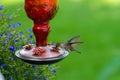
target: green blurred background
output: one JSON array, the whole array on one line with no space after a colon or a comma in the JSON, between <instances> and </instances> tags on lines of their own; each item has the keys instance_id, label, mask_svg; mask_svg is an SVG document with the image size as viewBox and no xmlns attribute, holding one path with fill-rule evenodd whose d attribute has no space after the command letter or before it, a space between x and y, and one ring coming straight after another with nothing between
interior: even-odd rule
<instances>
[{"instance_id":1,"label":"green blurred background","mask_svg":"<svg viewBox=\"0 0 120 80\"><path fill-rule=\"evenodd\" d=\"M51 25L51 32L49 36L49 41L60 42L64 41L63 42L76 35L80 35L81 36L80 41L84 41L84 44L77 48L81 51L81 54L79 54L72 52L70 54L66 59L56 64L61 67L57 70L57 80L120 80L120 0L59 0L59 10L57 14L53 20L52 18ZM16 22L21 22L23 26L18 29L23 30L25 33L27 28L31 28L32 30L32 25L33 25L32 21L26 16L24 9L24 0L0 0L0 4L4 4L9 14L14 13L16 13L16 11L21 10L16 14L20 16L13 21Z\"/></svg>"}]
</instances>

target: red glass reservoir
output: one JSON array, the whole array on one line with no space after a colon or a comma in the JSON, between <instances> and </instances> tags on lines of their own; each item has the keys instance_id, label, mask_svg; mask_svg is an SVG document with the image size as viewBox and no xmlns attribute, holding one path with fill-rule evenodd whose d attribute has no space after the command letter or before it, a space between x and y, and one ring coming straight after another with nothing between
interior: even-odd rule
<instances>
[{"instance_id":1,"label":"red glass reservoir","mask_svg":"<svg viewBox=\"0 0 120 80\"><path fill-rule=\"evenodd\" d=\"M36 45L38 46L42 46L47 45L47 37L49 33L50 29L49 22L55 15L57 11L58 7L57 0L25 0L25 10L28 17L34 21L34 24L33 31L36 38Z\"/></svg>"}]
</instances>

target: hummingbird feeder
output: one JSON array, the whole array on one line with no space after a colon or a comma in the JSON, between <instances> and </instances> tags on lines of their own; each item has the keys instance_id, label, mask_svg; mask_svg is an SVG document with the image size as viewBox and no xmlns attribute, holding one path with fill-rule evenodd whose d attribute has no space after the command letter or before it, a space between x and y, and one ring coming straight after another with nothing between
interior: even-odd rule
<instances>
[{"instance_id":1,"label":"hummingbird feeder","mask_svg":"<svg viewBox=\"0 0 120 80\"><path fill-rule=\"evenodd\" d=\"M68 56L69 52L66 50L65 49L56 47L56 45L48 44L47 39L48 35L50 31L50 27L49 22L55 15L57 13L58 7L58 1L56 0L25 0L25 10L28 17L33 20L34 24L33 28L33 32L35 36L36 40L36 45L29 44L24 46L24 48L20 50L16 51L16 53L15 53L17 57L26 62L32 64L40 64L38 65L47 64L52 64L57 62L63 59L67 56Z\"/></svg>"}]
</instances>

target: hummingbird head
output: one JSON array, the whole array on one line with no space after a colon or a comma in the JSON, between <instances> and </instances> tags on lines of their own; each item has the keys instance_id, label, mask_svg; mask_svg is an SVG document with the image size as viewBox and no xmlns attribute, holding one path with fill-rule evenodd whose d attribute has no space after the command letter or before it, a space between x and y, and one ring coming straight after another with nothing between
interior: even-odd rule
<instances>
[{"instance_id":1,"label":"hummingbird head","mask_svg":"<svg viewBox=\"0 0 120 80\"><path fill-rule=\"evenodd\" d=\"M56 46L56 47L60 47L61 45L61 43L57 43Z\"/></svg>"},{"instance_id":2,"label":"hummingbird head","mask_svg":"<svg viewBox=\"0 0 120 80\"><path fill-rule=\"evenodd\" d=\"M62 43L57 43L56 45L57 47L61 47L65 46L65 43L64 43L60 42Z\"/></svg>"}]
</instances>

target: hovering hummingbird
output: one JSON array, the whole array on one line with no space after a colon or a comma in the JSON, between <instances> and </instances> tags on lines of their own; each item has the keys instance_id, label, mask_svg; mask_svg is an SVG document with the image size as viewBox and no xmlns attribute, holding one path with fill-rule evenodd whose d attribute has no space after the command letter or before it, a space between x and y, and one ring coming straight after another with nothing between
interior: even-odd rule
<instances>
[{"instance_id":1,"label":"hovering hummingbird","mask_svg":"<svg viewBox=\"0 0 120 80\"><path fill-rule=\"evenodd\" d=\"M80 51L76 50L75 47L76 46L83 43L83 42L76 41L80 38L79 34L78 36L75 36L66 42L58 43L56 44L56 48L60 48L58 47L63 48L68 51L74 51L78 53L80 53Z\"/></svg>"}]
</instances>

